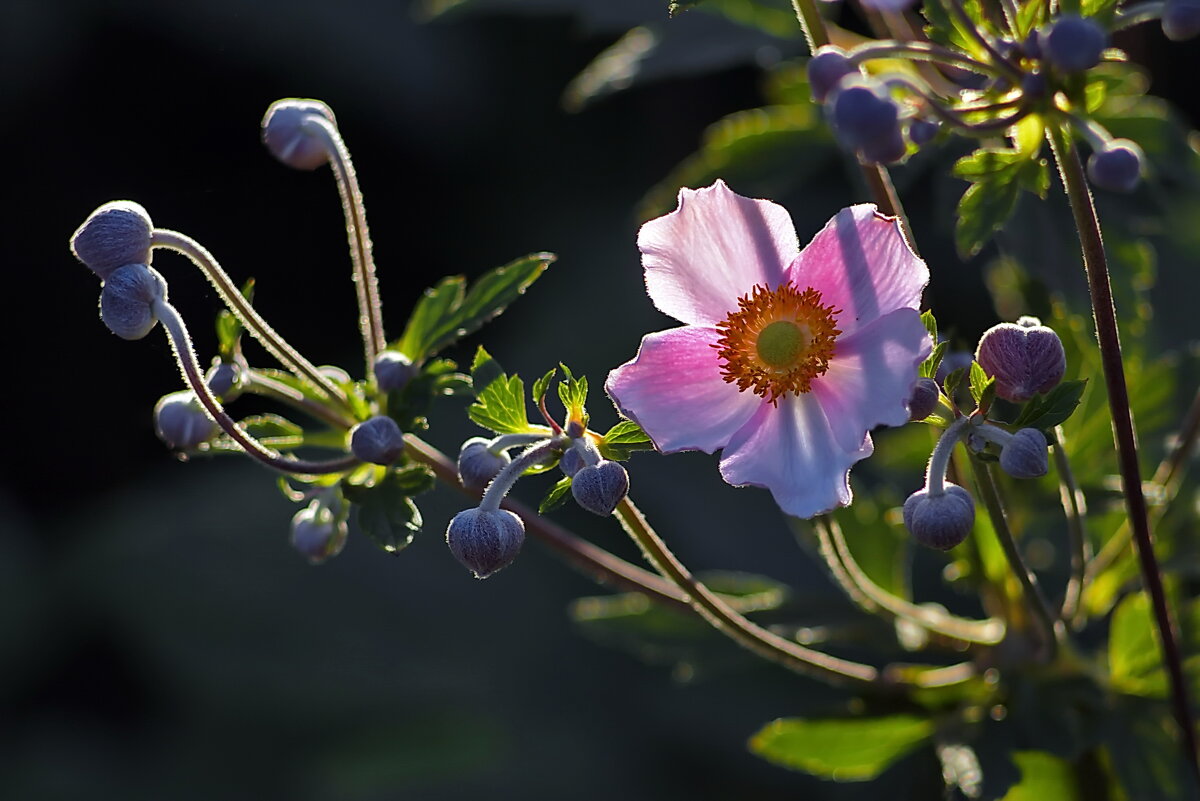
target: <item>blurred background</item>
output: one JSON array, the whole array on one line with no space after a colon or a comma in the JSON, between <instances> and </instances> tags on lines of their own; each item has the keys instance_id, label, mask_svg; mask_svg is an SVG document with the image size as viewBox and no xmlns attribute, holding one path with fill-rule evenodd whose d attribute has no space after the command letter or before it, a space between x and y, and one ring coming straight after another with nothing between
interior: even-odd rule
<instances>
[{"instance_id":1,"label":"blurred background","mask_svg":"<svg viewBox=\"0 0 1200 801\"><path fill-rule=\"evenodd\" d=\"M331 104L354 156L367 202L390 334L397 335L421 289L449 272L473 276L533 250L554 250L560 259L510 313L449 355L465 360L480 341L510 370L536 376L561 359L599 386L607 370L631 357L642 334L672 325L645 299L634 241L642 197L699 146L705 127L731 112L762 105L762 66L802 54L802 45L693 11L670 23L671 57L646 82L568 112L562 99L573 78L634 24L667 27L665 0L497 2L423 22L410 2L204 2L5 0L0 35L0 142L4 148L5 336L9 348L0 506L0 796L7 798L300 799L470 798L601 799L855 797L854 787L835 787L765 764L744 751L745 739L768 720L845 700L824 687L749 661L719 642L703 663L609 647L571 622L567 604L600 591L531 541L517 563L487 582L475 582L447 553L441 531L463 501L441 488L422 500L427 529L394 558L357 537L328 565L311 569L286 543L292 507L274 488L274 476L241 459L178 461L153 437L151 407L181 383L161 334L130 344L108 334L97 318L98 281L69 255L67 237L97 204L120 197L142 202L157 223L202 241L236 279L256 277L259 310L310 359L362 372L341 211L329 170L298 174L273 161L259 143L258 120L274 98L315 96ZM690 566L754 571L784 582L823 623L849 613L763 492L724 486L710 457L637 455L630 464L639 501ZM938 316L968 341L996 320L981 279L955 263L944 218L950 208L918 186L909 201L939 295L959 299ZM1170 45L1149 27L1122 43L1155 72L1154 91L1173 97L1196 120L1195 47ZM839 207L861 197L844 162L813 164L811 183L784 195L803 242ZM155 259L203 354L212 355L217 298L194 269L171 253ZM616 526L566 506L557 517L593 540L635 560ZM436 410L431 440L451 453L472 430L456 400ZM937 791L937 763L920 756L892 769L917 799ZM616 416L594 395L593 419L603 428ZM517 493L534 502L544 489L533 479Z\"/></svg>"}]
</instances>

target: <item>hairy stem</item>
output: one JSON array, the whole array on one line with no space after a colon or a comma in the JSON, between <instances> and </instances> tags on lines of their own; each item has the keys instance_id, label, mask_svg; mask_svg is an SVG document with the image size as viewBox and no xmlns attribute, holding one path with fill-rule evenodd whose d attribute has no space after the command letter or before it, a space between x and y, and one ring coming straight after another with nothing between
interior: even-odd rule
<instances>
[{"instance_id":1,"label":"hairy stem","mask_svg":"<svg viewBox=\"0 0 1200 801\"><path fill-rule=\"evenodd\" d=\"M256 369L247 369L244 374L245 378L243 390L248 393L271 399L290 406L304 413L340 429L348 429L356 425L354 419L308 397L294 387L276 380Z\"/></svg>"}]
</instances>

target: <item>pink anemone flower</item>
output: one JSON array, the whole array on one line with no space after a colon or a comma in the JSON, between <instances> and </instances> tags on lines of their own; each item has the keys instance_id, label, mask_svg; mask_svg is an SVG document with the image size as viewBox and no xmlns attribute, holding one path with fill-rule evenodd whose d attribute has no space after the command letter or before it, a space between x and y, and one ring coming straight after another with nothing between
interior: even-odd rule
<instances>
[{"instance_id":1,"label":"pink anemone flower","mask_svg":"<svg viewBox=\"0 0 1200 801\"><path fill-rule=\"evenodd\" d=\"M643 225L638 236L648 294L656 307L685 325L645 336L634 359L610 372L605 388L621 412L643 428L661 453L722 450L720 472L730 485L767 487L785 513L806 518L852 502L849 469L874 451L869 431L879 425L902 425L909 419L907 406L920 364L933 346L917 311L929 270L904 239L896 219L882 215L870 204L840 210L802 251L788 211L769 201L741 197L719 180L709 188L680 190L677 210Z\"/></svg>"}]
</instances>

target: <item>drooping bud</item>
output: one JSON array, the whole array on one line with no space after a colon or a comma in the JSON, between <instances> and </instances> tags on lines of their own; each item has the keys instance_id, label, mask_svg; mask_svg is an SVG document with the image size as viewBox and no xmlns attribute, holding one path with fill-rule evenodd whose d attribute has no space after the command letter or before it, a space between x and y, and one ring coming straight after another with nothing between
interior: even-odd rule
<instances>
[{"instance_id":1,"label":"drooping bud","mask_svg":"<svg viewBox=\"0 0 1200 801\"><path fill-rule=\"evenodd\" d=\"M931 378L924 377L918 379L914 385L908 404L910 420L915 421L923 420L928 417L937 409L941 395L938 383Z\"/></svg>"},{"instance_id":2,"label":"drooping bud","mask_svg":"<svg viewBox=\"0 0 1200 801\"><path fill-rule=\"evenodd\" d=\"M940 129L940 123L934 120L930 120L918 118L914 118L909 121L908 126L908 137L910 141L919 146L926 144L934 139Z\"/></svg>"},{"instance_id":3,"label":"drooping bud","mask_svg":"<svg viewBox=\"0 0 1200 801\"><path fill-rule=\"evenodd\" d=\"M416 371L410 359L401 352L394 350L384 350L379 353L374 362L374 371L378 387L381 391L388 392L402 390L414 376Z\"/></svg>"},{"instance_id":4,"label":"drooping bud","mask_svg":"<svg viewBox=\"0 0 1200 801\"><path fill-rule=\"evenodd\" d=\"M976 353L976 360L988 375L996 378L996 395L1018 403L1029 400L1036 394L1046 392L1058 384L1065 372L1066 360L1064 349L1057 334L1034 317L1021 317L1017 324L1001 323L986 331L981 338Z\"/></svg>"},{"instance_id":5,"label":"drooping bud","mask_svg":"<svg viewBox=\"0 0 1200 801\"><path fill-rule=\"evenodd\" d=\"M191 449L208 440L217 432L217 424L209 418L194 393L190 391L179 391L163 396L154 407L154 425L157 436L170 447L182 450Z\"/></svg>"},{"instance_id":6,"label":"drooping bud","mask_svg":"<svg viewBox=\"0 0 1200 801\"><path fill-rule=\"evenodd\" d=\"M524 525L517 515L505 509L485 510L476 508L462 511L452 519L447 529L446 541L455 558L472 572L477 579L484 579L511 563L517 557L524 540Z\"/></svg>"},{"instance_id":7,"label":"drooping bud","mask_svg":"<svg viewBox=\"0 0 1200 801\"><path fill-rule=\"evenodd\" d=\"M336 520L332 510L316 501L296 514L292 519L290 538L291 545L313 565L319 564L336 555L343 549L348 535L348 529L345 522Z\"/></svg>"},{"instance_id":8,"label":"drooping bud","mask_svg":"<svg viewBox=\"0 0 1200 801\"><path fill-rule=\"evenodd\" d=\"M577 503L585 509L601 516L609 516L627 493L629 488L629 480L627 471L619 462L601 459L597 464L582 467L575 473L571 487L572 494Z\"/></svg>"},{"instance_id":9,"label":"drooping bud","mask_svg":"<svg viewBox=\"0 0 1200 801\"><path fill-rule=\"evenodd\" d=\"M1003 445L999 458L999 464L1004 471L1014 478L1036 478L1046 475L1048 468L1047 440L1039 430L1031 428L1023 428L1014 433L1011 438Z\"/></svg>"},{"instance_id":10,"label":"drooping bud","mask_svg":"<svg viewBox=\"0 0 1200 801\"><path fill-rule=\"evenodd\" d=\"M1097 65L1100 61L1103 51L1108 45L1108 34L1105 28L1094 18L1068 14L1060 16L1041 39L1046 58L1061 71L1069 73L1083 72Z\"/></svg>"},{"instance_id":11,"label":"drooping bud","mask_svg":"<svg viewBox=\"0 0 1200 801\"><path fill-rule=\"evenodd\" d=\"M241 367L234 362L221 360L215 363L206 374L206 381L212 393L219 397L224 397L230 394L241 381L242 377Z\"/></svg>"},{"instance_id":12,"label":"drooping bud","mask_svg":"<svg viewBox=\"0 0 1200 801\"><path fill-rule=\"evenodd\" d=\"M1179 42L1193 38L1200 33L1200 0L1167 0L1163 8L1161 20L1162 29L1166 37L1172 41Z\"/></svg>"},{"instance_id":13,"label":"drooping bud","mask_svg":"<svg viewBox=\"0 0 1200 801\"><path fill-rule=\"evenodd\" d=\"M832 122L838 139L846 149L858 152L876 161L895 154L896 140L900 133L899 110L883 84L863 78L846 78L831 99Z\"/></svg>"},{"instance_id":14,"label":"drooping bud","mask_svg":"<svg viewBox=\"0 0 1200 801\"><path fill-rule=\"evenodd\" d=\"M575 448L569 448L563 452L558 465L565 476L574 477L585 465L584 459Z\"/></svg>"},{"instance_id":15,"label":"drooping bud","mask_svg":"<svg viewBox=\"0 0 1200 801\"><path fill-rule=\"evenodd\" d=\"M402 432L398 424L390 416L378 415L355 426L351 431L350 448L353 454L365 462L382 465L390 465L403 453L405 445Z\"/></svg>"},{"instance_id":16,"label":"drooping bud","mask_svg":"<svg viewBox=\"0 0 1200 801\"><path fill-rule=\"evenodd\" d=\"M903 507L903 517L905 525L916 541L922 545L940 550L949 550L962 542L972 529L975 515L973 498L961 487L945 481L943 494L933 496L928 489L922 489L909 496Z\"/></svg>"},{"instance_id":17,"label":"drooping bud","mask_svg":"<svg viewBox=\"0 0 1200 801\"><path fill-rule=\"evenodd\" d=\"M152 307L155 300L165 300L167 295L166 282L158 272L144 264L126 264L110 273L103 284L100 299L100 316L105 325L115 334L124 339L135 340L146 336L158 321Z\"/></svg>"},{"instance_id":18,"label":"drooping bud","mask_svg":"<svg viewBox=\"0 0 1200 801\"><path fill-rule=\"evenodd\" d=\"M851 62L842 49L832 45L826 45L819 48L807 64L807 75L814 102L822 103L846 76L859 73L859 69Z\"/></svg>"},{"instance_id":19,"label":"drooping bud","mask_svg":"<svg viewBox=\"0 0 1200 801\"><path fill-rule=\"evenodd\" d=\"M332 110L323 102L310 99L288 98L271 103L261 123L263 142L274 157L285 164L296 169L313 170L327 162L329 158L324 140L304 129L304 121L309 117L318 116L336 124Z\"/></svg>"},{"instance_id":20,"label":"drooping bud","mask_svg":"<svg viewBox=\"0 0 1200 801\"><path fill-rule=\"evenodd\" d=\"M1145 157L1139 145L1128 139L1113 139L1104 144L1103 148L1094 151L1088 159L1087 168L1088 177L1093 185L1099 188L1116 192L1132 192L1140 182Z\"/></svg>"},{"instance_id":21,"label":"drooping bud","mask_svg":"<svg viewBox=\"0 0 1200 801\"><path fill-rule=\"evenodd\" d=\"M104 280L117 268L134 263L149 264L151 259L151 240L153 225L147 212L141 205L131 201L114 201L104 204L91 213L71 237L71 250L76 257Z\"/></svg>"},{"instance_id":22,"label":"drooping bud","mask_svg":"<svg viewBox=\"0 0 1200 801\"><path fill-rule=\"evenodd\" d=\"M487 486L511 460L510 456L505 452L494 453L489 450L490 440L482 437L474 437L465 441L461 446L457 462L458 477L465 488L482 492Z\"/></svg>"}]
</instances>

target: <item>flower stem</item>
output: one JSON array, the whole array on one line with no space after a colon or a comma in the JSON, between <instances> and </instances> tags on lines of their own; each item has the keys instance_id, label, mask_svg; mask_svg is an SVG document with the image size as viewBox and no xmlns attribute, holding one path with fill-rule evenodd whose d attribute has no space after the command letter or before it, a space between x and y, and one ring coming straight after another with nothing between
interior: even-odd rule
<instances>
[{"instance_id":1,"label":"flower stem","mask_svg":"<svg viewBox=\"0 0 1200 801\"><path fill-rule=\"evenodd\" d=\"M1118 10L1114 16L1111 32L1115 32L1147 22L1156 21L1160 19L1166 3L1161 0L1151 0L1149 1L1130 5Z\"/></svg>"},{"instance_id":2,"label":"flower stem","mask_svg":"<svg viewBox=\"0 0 1200 801\"><path fill-rule=\"evenodd\" d=\"M847 53L852 63L858 64L877 59L887 59L901 57L911 60L956 66L984 75L997 76L1001 74L1000 70L993 66L980 61L970 56L933 43L925 42L912 42L893 40L876 40L857 47Z\"/></svg>"},{"instance_id":3,"label":"flower stem","mask_svg":"<svg viewBox=\"0 0 1200 801\"><path fill-rule=\"evenodd\" d=\"M562 449L565 443L556 438L542 439L528 446L519 456L508 463L493 479L488 485L479 505L480 510L494 511L500 508L501 502L515 483L525 471L545 460L553 451Z\"/></svg>"},{"instance_id":4,"label":"flower stem","mask_svg":"<svg viewBox=\"0 0 1200 801\"><path fill-rule=\"evenodd\" d=\"M1200 778L1200 764L1197 760L1196 739L1178 642L1155 553L1137 455L1136 438L1123 366L1116 314L1100 226L1081 160L1067 130L1051 124L1047 131L1078 232L1099 345L1127 511L1138 555L1143 580L1149 593L1170 682L1173 710L1180 728L1188 762L1196 776Z\"/></svg>"},{"instance_id":5,"label":"flower stem","mask_svg":"<svg viewBox=\"0 0 1200 801\"><path fill-rule=\"evenodd\" d=\"M1086 504L1085 499L1076 482L1065 447L1064 432L1060 425L1055 430L1055 443L1051 446L1060 487L1060 496L1066 519L1070 552L1070 577L1066 586L1060 614L1063 621L1073 626L1078 622L1085 570L1089 557L1090 548L1085 529Z\"/></svg>"},{"instance_id":6,"label":"flower stem","mask_svg":"<svg viewBox=\"0 0 1200 801\"><path fill-rule=\"evenodd\" d=\"M356 420L306 396L299 390L273 378L256 369L247 369L244 374L245 378L244 391L288 405L339 429L348 429L354 426Z\"/></svg>"},{"instance_id":7,"label":"flower stem","mask_svg":"<svg viewBox=\"0 0 1200 801\"><path fill-rule=\"evenodd\" d=\"M185 256L198 267L236 318L280 363L316 389L348 410L349 406L343 392L297 351L262 318L209 251L192 238L182 233L166 229L155 229L152 233L152 247L172 250Z\"/></svg>"}]
</instances>

